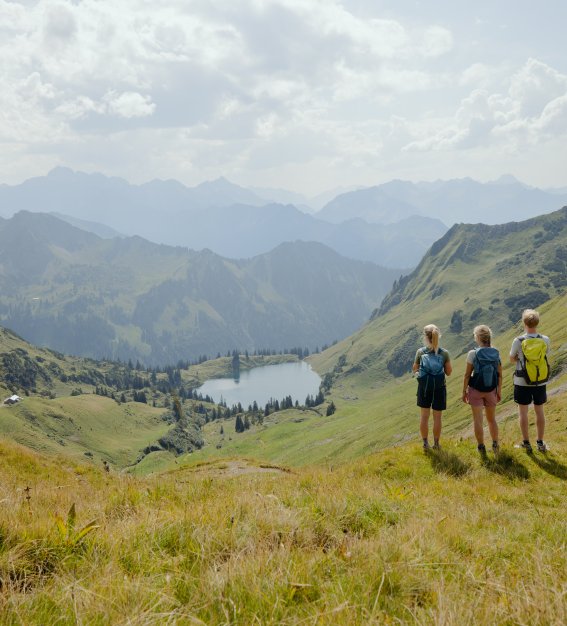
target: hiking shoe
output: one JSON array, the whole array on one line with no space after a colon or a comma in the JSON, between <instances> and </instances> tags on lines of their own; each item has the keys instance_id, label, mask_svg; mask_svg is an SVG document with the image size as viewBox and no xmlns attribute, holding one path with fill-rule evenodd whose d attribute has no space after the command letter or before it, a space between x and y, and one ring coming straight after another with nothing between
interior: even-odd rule
<instances>
[{"instance_id":1,"label":"hiking shoe","mask_svg":"<svg viewBox=\"0 0 567 626\"><path fill-rule=\"evenodd\" d=\"M530 442L526 442L522 441L521 443L516 445L515 447L518 448L523 449L529 454L533 452L533 450Z\"/></svg>"},{"instance_id":2,"label":"hiking shoe","mask_svg":"<svg viewBox=\"0 0 567 626\"><path fill-rule=\"evenodd\" d=\"M429 450L430 448L430 446L428 441L423 441L423 449L425 450Z\"/></svg>"},{"instance_id":3,"label":"hiking shoe","mask_svg":"<svg viewBox=\"0 0 567 626\"><path fill-rule=\"evenodd\" d=\"M441 448L440 444L437 442L433 444L433 449L436 450L440 450Z\"/></svg>"},{"instance_id":4,"label":"hiking shoe","mask_svg":"<svg viewBox=\"0 0 567 626\"><path fill-rule=\"evenodd\" d=\"M479 453L483 456L487 455L486 454L486 448L485 444L478 444L477 448Z\"/></svg>"},{"instance_id":5,"label":"hiking shoe","mask_svg":"<svg viewBox=\"0 0 567 626\"><path fill-rule=\"evenodd\" d=\"M494 454L498 454L500 451L500 447L498 442L494 441L493 440L492 446L492 450Z\"/></svg>"},{"instance_id":6,"label":"hiking shoe","mask_svg":"<svg viewBox=\"0 0 567 626\"><path fill-rule=\"evenodd\" d=\"M544 453L548 451L548 448L545 442L543 441L538 441L537 444L537 450L540 452Z\"/></svg>"}]
</instances>

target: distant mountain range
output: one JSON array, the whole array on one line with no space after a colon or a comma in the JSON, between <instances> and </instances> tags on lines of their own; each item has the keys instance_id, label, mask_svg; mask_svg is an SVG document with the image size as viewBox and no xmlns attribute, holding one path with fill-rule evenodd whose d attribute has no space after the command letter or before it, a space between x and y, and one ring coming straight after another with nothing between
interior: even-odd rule
<instances>
[{"instance_id":1,"label":"distant mountain range","mask_svg":"<svg viewBox=\"0 0 567 626\"><path fill-rule=\"evenodd\" d=\"M236 349L284 348L298 346L313 348L350 334L363 323L400 275L400 270L385 269L370 263L347 259L322 244L298 242L281 244L269 253L238 261L223 258L208 250L196 252L182 248L155 244L138 237L104 239L79 229L51 215L21 211L8 220L0 219L0 323L39 345L82 356L140 359L147 364L165 364Z\"/></svg>"},{"instance_id":2,"label":"distant mountain range","mask_svg":"<svg viewBox=\"0 0 567 626\"><path fill-rule=\"evenodd\" d=\"M507 175L487 184L468 179L413 183L400 180L339 194L314 213L302 195L283 190L262 188L246 189L222 178L189 188L176 181L154 181L140 185L133 185L122 179L55 168L47 176L34 178L14 186L0 185L0 216L9 217L19 210L53 213L72 224L103 237L137 235L154 242L200 250L207 249L229 258L252 258L288 241L314 241L325 244L344 256L389 267L415 267L433 242L445 233L448 225L462 222L491 224L517 221L556 210L567 202L567 192L561 189L545 190L530 187ZM320 204L323 197L314 200Z\"/></svg>"},{"instance_id":3,"label":"distant mountain range","mask_svg":"<svg viewBox=\"0 0 567 626\"><path fill-rule=\"evenodd\" d=\"M430 245L446 231L445 225L436 219L404 215L388 220L388 225L363 223L355 214L344 224L334 224L302 211L291 204L265 203L270 190L261 190L265 197L221 179L189 189L175 181L155 181L142 185L131 185L122 179L105 177L100 174L86 174L57 167L46 176L30 179L17 186L0 185L0 216L9 217L19 210L54 213L74 224L103 236L105 228L129 236L138 235L157 243L185 246L197 250L207 248L221 255L236 258L249 258L268 251L286 241L317 241L350 258L374 262L388 267L414 267Z\"/></svg>"},{"instance_id":4,"label":"distant mountain range","mask_svg":"<svg viewBox=\"0 0 567 626\"><path fill-rule=\"evenodd\" d=\"M387 223L414 215L420 215L438 219L449 226L458 222L496 224L526 219L556 210L567 203L567 191L559 189L547 191L527 186L510 176L504 176L493 182L483 183L467 178L454 180L416 183L397 180L378 186L354 191L340 195L326 205L315 215L319 218L338 223L354 218L361 218L371 223Z\"/></svg>"}]
</instances>

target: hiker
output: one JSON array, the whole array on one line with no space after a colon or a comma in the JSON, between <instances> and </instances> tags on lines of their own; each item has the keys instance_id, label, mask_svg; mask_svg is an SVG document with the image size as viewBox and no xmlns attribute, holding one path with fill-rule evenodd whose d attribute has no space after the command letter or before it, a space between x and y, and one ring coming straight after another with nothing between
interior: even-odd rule
<instances>
[{"instance_id":1,"label":"hiker","mask_svg":"<svg viewBox=\"0 0 567 626\"><path fill-rule=\"evenodd\" d=\"M502 377L502 367L499 353L496 348L491 347L492 331L487 325L479 325L474 328L473 335L478 348L470 350L467 355L463 386L462 400L471 406L473 417L474 432L477 442L478 451L482 455L486 455L486 448L484 442L483 413L485 414L490 434L492 438L492 450L496 455L499 451L499 438L498 427L495 416L496 406L501 399Z\"/></svg>"},{"instance_id":2,"label":"hiker","mask_svg":"<svg viewBox=\"0 0 567 626\"><path fill-rule=\"evenodd\" d=\"M532 449L529 438L528 412L530 403L533 403L536 416L537 448L539 452L546 452L548 448L544 440L545 420L543 404L547 401L546 384L549 377L549 366L547 360L547 353L550 348L550 338L537 332L540 319L538 311L527 309L522 313L522 320L524 327L524 334L514 339L510 352L510 361L516 364L514 375L514 400L518 405L519 421L523 442L517 446L531 453Z\"/></svg>"},{"instance_id":3,"label":"hiker","mask_svg":"<svg viewBox=\"0 0 567 626\"><path fill-rule=\"evenodd\" d=\"M445 376L451 374L452 368L448 351L439 347L439 341L441 334L437 326L430 324L423 328L425 346L417 350L412 369L418 379L417 404L420 408L420 432L423 442L424 451L430 448L428 439L429 425L429 417L432 409L433 415L433 423L434 449L440 449L439 441L441 432L441 423L442 411L446 409L446 395Z\"/></svg>"}]
</instances>

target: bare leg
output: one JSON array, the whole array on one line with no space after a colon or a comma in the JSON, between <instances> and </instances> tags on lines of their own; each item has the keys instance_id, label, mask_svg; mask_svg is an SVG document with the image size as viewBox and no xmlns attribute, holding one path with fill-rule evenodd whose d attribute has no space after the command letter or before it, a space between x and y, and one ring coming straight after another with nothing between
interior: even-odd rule
<instances>
[{"instance_id":1,"label":"bare leg","mask_svg":"<svg viewBox=\"0 0 567 626\"><path fill-rule=\"evenodd\" d=\"M433 421L434 419L433 428L433 432L434 440L437 441L439 440L441 433L442 424L441 419L442 415L442 411L433 410Z\"/></svg>"},{"instance_id":2,"label":"bare leg","mask_svg":"<svg viewBox=\"0 0 567 626\"><path fill-rule=\"evenodd\" d=\"M474 433L478 444L484 444L483 414L483 406L471 406L473 418Z\"/></svg>"},{"instance_id":3,"label":"bare leg","mask_svg":"<svg viewBox=\"0 0 567 626\"><path fill-rule=\"evenodd\" d=\"M420 407L420 434L423 439L427 439L428 435L430 410L429 408Z\"/></svg>"},{"instance_id":4,"label":"bare leg","mask_svg":"<svg viewBox=\"0 0 567 626\"><path fill-rule=\"evenodd\" d=\"M537 440L543 440L544 436L545 424L544 405L534 405L534 409L536 414L536 418Z\"/></svg>"},{"instance_id":5,"label":"bare leg","mask_svg":"<svg viewBox=\"0 0 567 626\"><path fill-rule=\"evenodd\" d=\"M487 419L489 431L493 441L498 441L499 437L499 431L498 426L495 415L496 407L485 407L486 419Z\"/></svg>"},{"instance_id":6,"label":"bare leg","mask_svg":"<svg viewBox=\"0 0 567 626\"><path fill-rule=\"evenodd\" d=\"M524 405L518 404L519 422L523 440L527 441L529 438L528 417L528 413L529 405Z\"/></svg>"}]
</instances>

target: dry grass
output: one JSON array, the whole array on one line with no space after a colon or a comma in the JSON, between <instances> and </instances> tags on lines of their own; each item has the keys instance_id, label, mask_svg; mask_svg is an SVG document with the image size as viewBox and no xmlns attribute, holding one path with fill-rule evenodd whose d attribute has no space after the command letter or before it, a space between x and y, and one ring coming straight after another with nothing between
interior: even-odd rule
<instances>
[{"instance_id":1,"label":"dry grass","mask_svg":"<svg viewBox=\"0 0 567 626\"><path fill-rule=\"evenodd\" d=\"M46 459L7 442L0 443L0 624L8 624L450 624L564 624L567 620L567 533L564 514L565 459L559 455L531 459L512 449L497 463L483 464L469 443L453 443L439 455L425 455L415 446L402 446L333 470L305 469L294 472L240 474L186 470L146 479L104 474L93 468ZM65 542L56 530L55 515L65 515L74 502L78 511L77 529L96 517L101 527L78 542ZM23 488L30 485L29 501Z\"/></svg>"}]
</instances>

